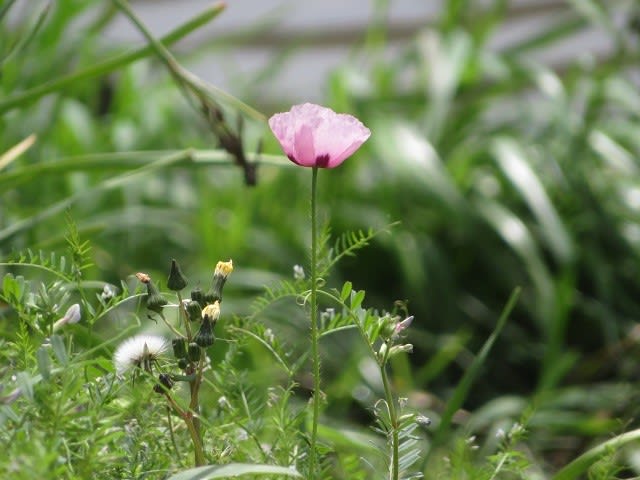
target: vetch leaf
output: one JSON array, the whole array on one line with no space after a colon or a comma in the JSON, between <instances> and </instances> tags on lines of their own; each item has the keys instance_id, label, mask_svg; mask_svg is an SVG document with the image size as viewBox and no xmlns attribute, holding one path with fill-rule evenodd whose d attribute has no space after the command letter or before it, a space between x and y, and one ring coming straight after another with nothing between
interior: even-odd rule
<instances>
[{"instance_id":1,"label":"vetch leaf","mask_svg":"<svg viewBox=\"0 0 640 480\"><path fill-rule=\"evenodd\" d=\"M17 384L23 396L27 398L28 400L33 401L34 397L33 386L33 380L31 376L26 372L19 372L16 377Z\"/></svg>"},{"instance_id":2,"label":"vetch leaf","mask_svg":"<svg viewBox=\"0 0 640 480\"><path fill-rule=\"evenodd\" d=\"M340 298L343 302L345 302L349 296L352 290L352 283L348 281L346 282L345 282L341 291Z\"/></svg>"},{"instance_id":3,"label":"vetch leaf","mask_svg":"<svg viewBox=\"0 0 640 480\"><path fill-rule=\"evenodd\" d=\"M50 377L51 369L51 363L49 355L47 348L42 346L36 351L37 364L39 373L42 375L43 379L48 381Z\"/></svg>"},{"instance_id":4,"label":"vetch leaf","mask_svg":"<svg viewBox=\"0 0 640 480\"><path fill-rule=\"evenodd\" d=\"M361 305L365 297L365 291L361 290L356 292L352 292L351 307L352 311L358 309Z\"/></svg>"},{"instance_id":5,"label":"vetch leaf","mask_svg":"<svg viewBox=\"0 0 640 480\"><path fill-rule=\"evenodd\" d=\"M63 341L62 337L58 335L53 335L51 338L51 344L53 348L54 353L61 365L66 366L68 363L68 357L66 348Z\"/></svg>"}]
</instances>

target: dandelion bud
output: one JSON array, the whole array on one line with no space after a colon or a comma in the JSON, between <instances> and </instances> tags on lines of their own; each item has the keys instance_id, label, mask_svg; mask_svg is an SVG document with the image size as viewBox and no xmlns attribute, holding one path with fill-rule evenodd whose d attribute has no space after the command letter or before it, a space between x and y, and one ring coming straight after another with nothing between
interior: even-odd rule
<instances>
[{"instance_id":1,"label":"dandelion bud","mask_svg":"<svg viewBox=\"0 0 640 480\"><path fill-rule=\"evenodd\" d=\"M209 315L204 315L203 321L198 332L197 333L194 338L195 343L201 347L206 348L210 346L214 343L215 338L213 332L213 326Z\"/></svg>"},{"instance_id":2,"label":"dandelion bud","mask_svg":"<svg viewBox=\"0 0 640 480\"><path fill-rule=\"evenodd\" d=\"M188 367L189 363L189 361L185 358L180 358L178 361L178 367L183 370L184 370Z\"/></svg>"},{"instance_id":3,"label":"dandelion bud","mask_svg":"<svg viewBox=\"0 0 640 480\"><path fill-rule=\"evenodd\" d=\"M160 373L158 379L158 383L155 384L153 390L157 393L161 394L165 393L173 387L173 381L169 375L164 373Z\"/></svg>"},{"instance_id":4,"label":"dandelion bud","mask_svg":"<svg viewBox=\"0 0 640 480\"><path fill-rule=\"evenodd\" d=\"M233 264L231 259L227 262L219 261L215 268L211 290L205 295L205 300L207 304L213 303L222 299L222 290L227 278L233 270Z\"/></svg>"},{"instance_id":5,"label":"dandelion bud","mask_svg":"<svg viewBox=\"0 0 640 480\"><path fill-rule=\"evenodd\" d=\"M156 286L152 281L149 275L144 273L139 272L135 274L138 280L145 284L147 289L147 295L146 304L148 309L156 312L161 313L163 308L167 303L167 301L160 293Z\"/></svg>"},{"instance_id":6,"label":"dandelion bud","mask_svg":"<svg viewBox=\"0 0 640 480\"><path fill-rule=\"evenodd\" d=\"M172 259L170 272L167 283L167 288L173 291L180 291L186 287L188 282L186 278L183 274L181 270L179 265L175 259Z\"/></svg>"},{"instance_id":7,"label":"dandelion bud","mask_svg":"<svg viewBox=\"0 0 640 480\"><path fill-rule=\"evenodd\" d=\"M172 340L172 344L174 355L177 359L181 359L187 357L187 346L185 338L175 338Z\"/></svg>"},{"instance_id":8,"label":"dandelion bud","mask_svg":"<svg viewBox=\"0 0 640 480\"><path fill-rule=\"evenodd\" d=\"M197 300L192 300L187 302L185 307L189 320L193 322L198 321L202 318L202 308L200 304Z\"/></svg>"},{"instance_id":9,"label":"dandelion bud","mask_svg":"<svg viewBox=\"0 0 640 480\"><path fill-rule=\"evenodd\" d=\"M190 292L191 300L199 303L203 309L206 304L204 300L204 295L200 287L196 287Z\"/></svg>"},{"instance_id":10,"label":"dandelion bud","mask_svg":"<svg viewBox=\"0 0 640 480\"><path fill-rule=\"evenodd\" d=\"M188 357L189 361L194 362L200 361L199 360L201 355L201 351L200 347L197 343L193 342L191 342L188 346Z\"/></svg>"},{"instance_id":11,"label":"dandelion bud","mask_svg":"<svg viewBox=\"0 0 640 480\"><path fill-rule=\"evenodd\" d=\"M207 321L211 322L213 328L217 322L220 315L220 305L218 301L216 301L213 303L208 305L203 309L201 314L203 321Z\"/></svg>"}]
</instances>

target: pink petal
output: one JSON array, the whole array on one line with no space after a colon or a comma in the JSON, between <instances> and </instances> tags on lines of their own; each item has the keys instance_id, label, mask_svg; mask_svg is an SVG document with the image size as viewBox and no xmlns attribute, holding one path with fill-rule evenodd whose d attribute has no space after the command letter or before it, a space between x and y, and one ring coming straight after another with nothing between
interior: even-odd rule
<instances>
[{"instance_id":1,"label":"pink petal","mask_svg":"<svg viewBox=\"0 0 640 480\"><path fill-rule=\"evenodd\" d=\"M294 145L294 152L295 163L304 166L314 166L316 158L314 144L314 139L312 130L309 125L304 124L295 132Z\"/></svg>"},{"instance_id":2,"label":"pink petal","mask_svg":"<svg viewBox=\"0 0 640 480\"><path fill-rule=\"evenodd\" d=\"M370 136L370 131L355 117L345 114L338 114L328 108L313 104L306 103L293 106L289 112L275 114L269 120L270 127L287 155L293 162L303 166L313 167L332 168L339 165L359 148Z\"/></svg>"}]
</instances>

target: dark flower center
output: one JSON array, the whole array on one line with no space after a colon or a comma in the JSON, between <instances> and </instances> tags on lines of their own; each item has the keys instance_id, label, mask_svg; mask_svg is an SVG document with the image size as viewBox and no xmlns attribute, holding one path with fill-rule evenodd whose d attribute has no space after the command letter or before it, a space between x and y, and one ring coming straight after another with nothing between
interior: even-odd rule
<instances>
[{"instance_id":1,"label":"dark flower center","mask_svg":"<svg viewBox=\"0 0 640 480\"><path fill-rule=\"evenodd\" d=\"M320 155L316 157L316 166L321 168L325 168L327 167L329 162L329 158L330 158L328 154L323 154L325 155Z\"/></svg>"}]
</instances>

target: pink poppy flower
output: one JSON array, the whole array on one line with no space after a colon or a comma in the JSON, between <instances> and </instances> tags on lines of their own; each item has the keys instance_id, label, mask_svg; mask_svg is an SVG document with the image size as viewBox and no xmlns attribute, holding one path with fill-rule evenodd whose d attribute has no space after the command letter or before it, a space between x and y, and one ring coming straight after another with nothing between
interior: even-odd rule
<instances>
[{"instance_id":1,"label":"pink poppy flower","mask_svg":"<svg viewBox=\"0 0 640 480\"><path fill-rule=\"evenodd\" d=\"M356 118L347 114L338 114L328 108L309 103L293 106L290 111L273 115L269 120L269 125L284 151L291 161L301 166L309 167L332 168L339 166L342 162L356 151L369 137L371 132Z\"/></svg>"}]
</instances>

